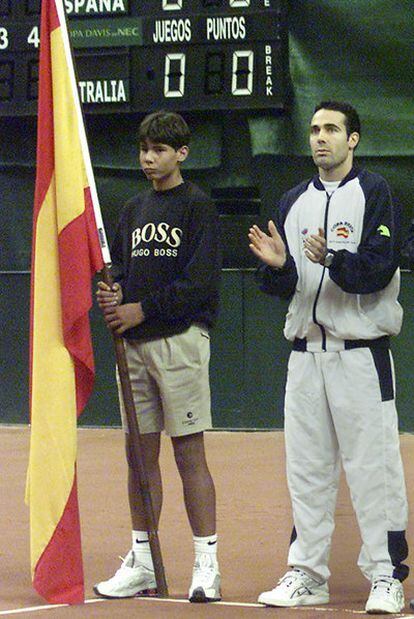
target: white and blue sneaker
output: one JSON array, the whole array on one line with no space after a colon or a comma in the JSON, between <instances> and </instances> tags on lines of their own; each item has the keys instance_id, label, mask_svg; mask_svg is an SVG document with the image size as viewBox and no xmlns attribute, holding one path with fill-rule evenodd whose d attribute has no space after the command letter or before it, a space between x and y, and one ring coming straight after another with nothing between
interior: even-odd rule
<instances>
[{"instance_id":1,"label":"white and blue sneaker","mask_svg":"<svg viewBox=\"0 0 414 619\"><path fill-rule=\"evenodd\" d=\"M391 614L401 612L404 608L405 604L403 586L399 580L389 576L379 576L373 579L370 594L365 609L368 614Z\"/></svg>"},{"instance_id":2,"label":"white and blue sneaker","mask_svg":"<svg viewBox=\"0 0 414 619\"><path fill-rule=\"evenodd\" d=\"M277 586L270 591L266 591L259 595L258 602L268 606L285 607L305 606L325 604L329 602L329 593L327 581L321 583L302 570L295 568L286 573L278 582Z\"/></svg>"}]
</instances>

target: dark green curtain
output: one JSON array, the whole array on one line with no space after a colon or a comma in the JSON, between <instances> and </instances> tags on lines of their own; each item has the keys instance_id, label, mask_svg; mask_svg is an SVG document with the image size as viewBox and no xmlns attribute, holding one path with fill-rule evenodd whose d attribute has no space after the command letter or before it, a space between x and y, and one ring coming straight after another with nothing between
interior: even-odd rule
<instances>
[{"instance_id":1,"label":"dark green curtain","mask_svg":"<svg viewBox=\"0 0 414 619\"><path fill-rule=\"evenodd\" d=\"M361 115L363 131L358 153L363 156L405 156L414 154L414 0L291 0L289 12L290 36L290 69L292 80L293 100L290 114L279 118L256 118L249 120L253 154L285 154L308 155L308 124L316 103L327 98L345 100L353 104Z\"/></svg>"}]
</instances>

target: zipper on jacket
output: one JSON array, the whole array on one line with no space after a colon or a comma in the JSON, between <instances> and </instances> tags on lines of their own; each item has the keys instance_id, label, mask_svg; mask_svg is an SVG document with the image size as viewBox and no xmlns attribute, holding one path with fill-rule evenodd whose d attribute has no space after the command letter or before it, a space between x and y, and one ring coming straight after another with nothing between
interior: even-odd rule
<instances>
[{"instance_id":1,"label":"zipper on jacket","mask_svg":"<svg viewBox=\"0 0 414 619\"><path fill-rule=\"evenodd\" d=\"M316 308L317 304L320 294L324 277L325 275L326 267L323 267L322 273L318 288L313 305L312 315L313 321L319 328L321 332L322 342L322 350L326 352L326 332L324 326L319 323L316 316ZM327 198L325 207L324 222L324 231L325 239L327 239L327 227L329 207L331 198L334 192L329 194L325 191Z\"/></svg>"}]
</instances>

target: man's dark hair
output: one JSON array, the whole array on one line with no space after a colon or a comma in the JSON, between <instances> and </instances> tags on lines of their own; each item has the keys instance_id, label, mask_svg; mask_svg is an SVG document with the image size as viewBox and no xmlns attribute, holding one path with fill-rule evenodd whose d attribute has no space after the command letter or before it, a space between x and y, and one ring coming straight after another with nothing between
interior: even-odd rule
<instances>
[{"instance_id":1,"label":"man's dark hair","mask_svg":"<svg viewBox=\"0 0 414 619\"><path fill-rule=\"evenodd\" d=\"M315 113L321 109L324 109L336 111L343 113L345 116L345 124L348 138L351 133L356 132L361 136L361 125L359 116L356 110L353 106L346 102L334 101L329 100L327 101L323 101L316 106L314 112Z\"/></svg>"},{"instance_id":2,"label":"man's dark hair","mask_svg":"<svg viewBox=\"0 0 414 619\"><path fill-rule=\"evenodd\" d=\"M146 116L139 127L139 142L142 143L148 140L154 143L159 143L166 144L172 147L176 150L182 146L189 144L190 138L190 130L185 120L178 114L174 112L162 111L158 111Z\"/></svg>"}]
</instances>

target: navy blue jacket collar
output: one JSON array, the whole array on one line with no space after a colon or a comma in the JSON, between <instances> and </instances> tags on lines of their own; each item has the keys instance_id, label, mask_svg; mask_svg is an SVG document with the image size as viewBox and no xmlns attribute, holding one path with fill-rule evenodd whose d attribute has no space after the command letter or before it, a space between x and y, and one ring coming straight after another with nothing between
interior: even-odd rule
<instances>
[{"instance_id":1,"label":"navy blue jacket collar","mask_svg":"<svg viewBox=\"0 0 414 619\"><path fill-rule=\"evenodd\" d=\"M354 166L353 166L350 171L342 180L339 185L339 187L341 187L351 180L355 178L358 174L359 170ZM319 190L324 191L325 191L325 188L323 184L320 179L319 175L315 175L312 180L314 187Z\"/></svg>"}]
</instances>

